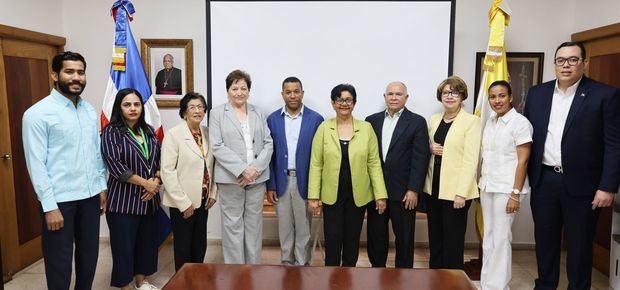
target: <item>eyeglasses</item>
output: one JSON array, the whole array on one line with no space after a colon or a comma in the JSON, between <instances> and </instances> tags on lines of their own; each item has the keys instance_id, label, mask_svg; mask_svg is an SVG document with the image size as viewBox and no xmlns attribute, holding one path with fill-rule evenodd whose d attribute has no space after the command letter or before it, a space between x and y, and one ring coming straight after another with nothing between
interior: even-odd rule
<instances>
[{"instance_id":1,"label":"eyeglasses","mask_svg":"<svg viewBox=\"0 0 620 290\"><path fill-rule=\"evenodd\" d=\"M444 98L448 98L450 97L452 98L456 98L460 96L460 92L456 91L448 91L446 92L442 92L441 96Z\"/></svg>"},{"instance_id":2,"label":"eyeglasses","mask_svg":"<svg viewBox=\"0 0 620 290\"><path fill-rule=\"evenodd\" d=\"M344 99L338 98L334 101L339 105L350 105L354 103L353 99Z\"/></svg>"},{"instance_id":3,"label":"eyeglasses","mask_svg":"<svg viewBox=\"0 0 620 290\"><path fill-rule=\"evenodd\" d=\"M205 107L201 105L196 105L198 106L188 106L188 110L191 111L197 111L195 110L203 111Z\"/></svg>"},{"instance_id":4,"label":"eyeglasses","mask_svg":"<svg viewBox=\"0 0 620 290\"><path fill-rule=\"evenodd\" d=\"M559 57L555 59L554 62L556 66L563 66L567 61L570 66L576 66L579 62L581 59L582 58L574 57L565 58L561 57Z\"/></svg>"}]
</instances>

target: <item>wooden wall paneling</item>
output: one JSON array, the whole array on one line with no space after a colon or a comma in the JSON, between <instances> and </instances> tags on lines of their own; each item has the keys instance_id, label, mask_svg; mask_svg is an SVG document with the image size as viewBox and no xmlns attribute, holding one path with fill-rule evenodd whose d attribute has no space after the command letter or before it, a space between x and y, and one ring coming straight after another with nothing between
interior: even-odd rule
<instances>
[{"instance_id":1,"label":"wooden wall paneling","mask_svg":"<svg viewBox=\"0 0 620 290\"><path fill-rule=\"evenodd\" d=\"M30 59L18 57L5 56L5 66L10 123L12 141L13 163L14 173L27 173L22 140L21 121L24 112L35 102L48 94L49 90L47 72L47 60ZM28 175L14 174L14 184L19 186L15 190L19 243L21 245L39 236L41 232L39 205L36 195Z\"/></svg>"},{"instance_id":2,"label":"wooden wall paneling","mask_svg":"<svg viewBox=\"0 0 620 290\"><path fill-rule=\"evenodd\" d=\"M24 111L32 104L47 95L53 83L49 76L51 72L50 64L57 53L64 50L65 38L7 26L0 24L0 155L11 154L11 160L0 159L0 215L0 235L2 255L2 268L4 281L16 272L26 267L41 258L39 205L30 182L25 166L21 141L21 119Z\"/></svg>"},{"instance_id":3,"label":"wooden wall paneling","mask_svg":"<svg viewBox=\"0 0 620 290\"><path fill-rule=\"evenodd\" d=\"M60 49L66 44L66 40L64 37L60 37L52 35L27 30L9 26L0 24L0 38L9 39L21 40L48 45L56 47Z\"/></svg>"},{"instance_id":4,"label":"wooden wall paneling","mask_svg":"<svg viewBox=\"0 0 620 290\"><path fill-rule=\"evenodd\" d=\"M586 75L596 80L616 87L620 87L620 72L617 68L620 64L620 23L610 25L573 34L570 40L582 42L586 49L588 64L586 68ZM612 227L612 220L613 210L605 207L602 211L598 221L593 248L593 267L605 274L609 276L609 268Z\"/></svg>"},{"instance_id":5,"label":"wooden wall paneling","mask_svg":"<svg viewBox=\"0 0 620 290\"><path fill-rule=\"evenodd\" d=\"M0 194L0 218L2 218L0 225L0 236L2 249L3 262L3 278L9 279L16 270L15 265L19 264L19 252L14 250L18 248L18 240L11 237L10 233L17 233L17 221L14 217L16 216L13 176L13 168L11 160L0 159L0 164L0 191L4 194ZM9 116L8 101L5 78L1 76L0 81L0 155L8 154L12 156L11 147L11 141L9 121ZM4 67L3 49L5 40L0 38L0 72L4 73Z\"/></svg>"}]
</instances>

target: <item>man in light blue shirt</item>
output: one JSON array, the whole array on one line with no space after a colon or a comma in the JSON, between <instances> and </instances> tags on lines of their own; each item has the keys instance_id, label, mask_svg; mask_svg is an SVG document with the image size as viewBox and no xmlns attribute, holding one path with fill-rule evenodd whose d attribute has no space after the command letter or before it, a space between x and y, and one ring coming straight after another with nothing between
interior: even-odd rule
<instances>
[{"instance_id":1,"label":"man in light blue shirt","mask_svg":"<svg viewBox=\"0 0 620 290\"><path fill-rule=\"evenodd\" d=\"M91 289L97 263L99 242L99 217L105 209L107 194L104 165L100 151L100 138L98 130L97 114L94 108L80 97L86 83L85 69L87 64L80 54L72 52L62 52L53 58L51 76L54 81L54 87L49 95L29 108L23 115L22 132L25 158L31 180L41 206L42 220L42 243L48 289L70 289L74 240L76 277L75 289Z\"/></svg>"},{"instance_id":2,"label":"man in light blue shirt","mask_svg":"<svg viewBox=\"0 0 620 290\"><path fill-rule=\"evenodd\" d=\"M312 139L323 118L318 113L303 105L303 99L304 93L301 81L295 77L288 77L283 81L281 94L285 103L284 107L271 113L267 119L274 145L274 149L270 166L270 178L267 183L267 195L270 202L275 205L278 218L278 229L281 248L281 264L309 265L311 261L310 234L311 216L307 209L307 199L308 177Z\"/></svg>"}]
</instances>

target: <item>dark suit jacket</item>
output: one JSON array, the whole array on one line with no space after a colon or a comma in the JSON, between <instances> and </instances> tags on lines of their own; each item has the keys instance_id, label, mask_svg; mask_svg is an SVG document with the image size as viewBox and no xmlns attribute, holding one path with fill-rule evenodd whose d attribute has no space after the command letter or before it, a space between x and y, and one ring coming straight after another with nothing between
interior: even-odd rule
<instances>
[{"instance_id":1,"label":"dark suit jacket","mask_svg":"<svg viewBox=\"0 0 620 290\"><path fill-rule=\"evenodd\" d=\"M388 196L390 200L402 200L407 190L411 190L421 194L424 186L430 156L429 147L429 140L427 124L423 117L410 111L405 107L397 123L393 133L389 148L382 148L382 131L385 115L385 110L369 116L366 119L372 126L378 139L379 151L380 155L383 156L383 150L388 150L385 162L382 159L382 165Z\"/></svg>"},{"instance_id":2,"label":"dark suit jacket","mask_svg":"<svg viewBox=\"0 0 620 290\"><path fill-rule=\"evenodd\" d=\"M584 76L577 89L567 117L561 143L562 157L562 165L564 170L563 181L569 194L573 196L594 196L597 189L612 192L617 192L620 180L620 90L595 81ZM555 86L555 80L530 88L528 93L524 113L534 128L532 149L528 169L530 186L535 190L540 180L545 140L546 140L553 94Z\"/></svg>"},{"instance_id":3,"label":"dark suit jacket","mask_svg":"<svg viewBox=\"0 0 620 290\"><path fill-rule=\"evenodd\" d=\"M267 182L267 189L276 191L278 197L282 196L285 192L287 187L288 151L284 120L284 115L281 108L268 115L267 123L270 130L274 145L272 157L270 164L270 178ZM299 194L303 199L307 199L308 178L312 141L318 126L324 121L323 117L306 106L303 112L302 121L296 151L295 161L296 167L296 175Z\"/></svg>"}]
</instances>

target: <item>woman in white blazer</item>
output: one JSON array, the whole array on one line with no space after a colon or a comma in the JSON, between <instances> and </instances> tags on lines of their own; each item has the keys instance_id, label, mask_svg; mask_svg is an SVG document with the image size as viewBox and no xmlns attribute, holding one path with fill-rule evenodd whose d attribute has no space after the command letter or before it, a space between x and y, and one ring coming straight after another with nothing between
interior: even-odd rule
<instances>
[{"instance_id":1,"label":"woman in white blazer","mask_svg":"<svg viewBox=\"0 0 620 290\"><path fill-rule=\"evenodd\" d=\"M236 69L226 77L226 86L228 97L228 102L213 109L210 114L210 137L215 158L215 181L218 185L222 217L222 245L225 264L257 264L261 263L262 237L262 214L264 195L266 191L266 182L269 177L269 165L273 149L273 143L264 115L256 108L247 102L251 86L250 76L245 72Z\"/></svg>"},{"instance_id":2,"label":"woman in white blazer","mask_svg":"<svg viewBox=\"0 0 620 290\"><path fill-rule=\"evenodd\" d=\"M185 263L202 263L206 252L206 227L208 215L208 209L212 207L216 200L217 192L216 184L213 180L213 167L214 161L207 128L201 125L206 112L206 102L203 96L197 93L189 92L180 100L180 116L185 120L167 132L163 140L161 158L161 176L164 187L163 204L170 207L170 213L172 222L175 269L178 270Z\"/></svg>"}]
</instances>

